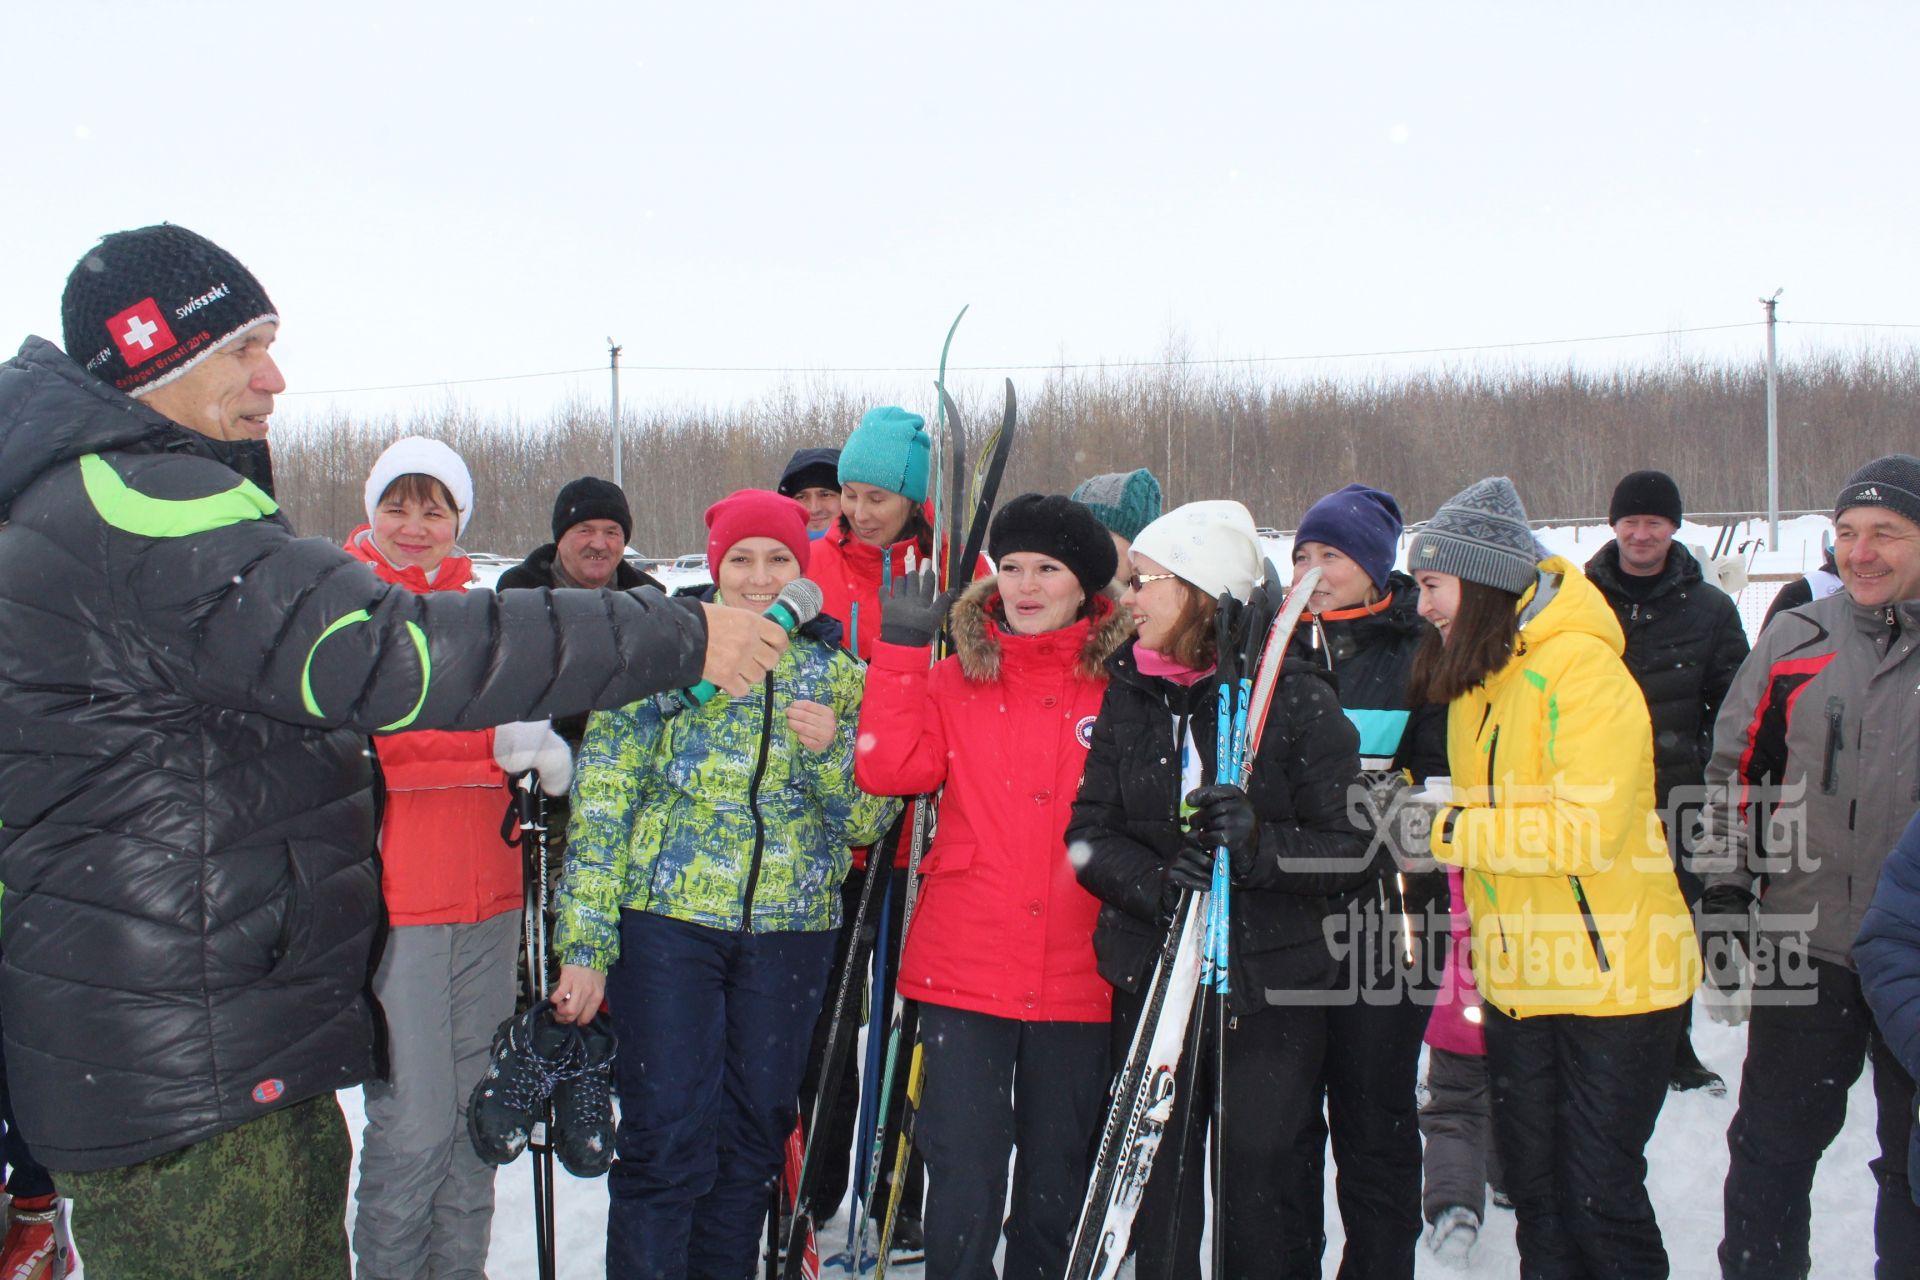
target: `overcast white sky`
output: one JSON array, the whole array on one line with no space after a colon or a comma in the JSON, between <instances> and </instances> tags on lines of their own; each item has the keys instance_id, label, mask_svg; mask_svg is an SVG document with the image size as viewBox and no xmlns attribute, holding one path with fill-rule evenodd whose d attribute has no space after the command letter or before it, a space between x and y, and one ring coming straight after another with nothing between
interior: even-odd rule
<instances>
[{"instance_id":1,"label":"overcast white sky","mask_svg":"<svg viewBox=\"0 0 1920 1280\"><path fill-rule=\"evenodd\" d=\"M456 397L484 410L539 414L571 393L602 400L605 374L327 397L315 392L604 366L611 334L631 366L931 367L953 312L972 303L953 357L961 367L1155 359L1178 332L1196 357L1273 357L1483 344L1754 322L1758 295L1783 285L1782 319L1920 323L1913 285L1919 6L1896 3L1264 3L752 3L172 4L88 0L14 8L0 46L0 101L9 125L0 213L0 342L35 332L59 340L59 293L70 266L100 233L167 219L210 235L254 269L282 311L283 412L377 412ZM1679 352L1759 354L1760 330L1485 355L1603 365ZM765 391L780 375L632 372L622 383L627 402L721 400ZM1866 331L1782 326L1783 352L1855 345ZM1276 367L1286 376L1468 360L1437 356Z\"/></svg>"}]
</instances>

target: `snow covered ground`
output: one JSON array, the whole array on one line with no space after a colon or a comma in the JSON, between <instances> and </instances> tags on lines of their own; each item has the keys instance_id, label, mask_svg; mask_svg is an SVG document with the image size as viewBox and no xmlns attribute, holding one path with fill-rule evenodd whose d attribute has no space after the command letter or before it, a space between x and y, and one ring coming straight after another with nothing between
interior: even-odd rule
<instances>
[{"instance_id":1,"label":"snow covered ground","mask_svg":"<svg viewBox=\"0 0 1920 1280\"><path fill-rule=\"evenodd\" d=\"M1730 1096L1715 1099L1703 1093L1670 1094L1648 1151L1648 1184L1662 1227L1676 1280L1711 1280L1719 1275L1715 1253L1721 1229L1721 1188L1727 1165L1725 1131L1734 1113L1746 1029L1722 1027L1697 1014L1693 1040L1702 1060L1728 1080ZM1850 1097L1847 1125L1822 1162L1813 1192L1812 1252L1816 1277L1842 1277L1872 1274L1872 1220L1876 1188L1866 1163L1877 1153L1870 1074L1864 1070ZM557 1198L560 1280L583 1280L604 1275L606 1182L576 1180L559 1171ZM525 1158L501 1170L489 1272L498 1280L534 1276L531 1178ZM1464 1267L1449 1267L1421 1253L1418 1276L1439 1278L1465 1276L1508 1277L1519 1271L1512 1212L1491 1208L1476 1251ZM1755 553L1752 574L1798 574L1817 566L1830 523L1825 517L1807 516L1783 523L1779 550ZM1542 529L1540 537L1549 548L1582 564L1612 535L1606 526L1599 524ZM1330 1165L1324 1205L1329 1239L1323 1274L1337 1271L1342 1239ZM1779 582L1754 582L1738 597L1752 633ZM1719 528L1687 524L1680 540L1710 550ZM358 1090L341 1095L357 1145L362 1116ZM823 1230L824 1253L840 1248L848 1225L841 1216ZM1749 521L1735 531L1732 547L1766 535L1765 521ZM1285 540L1270 540L1269 549L1282 565L1290 548ZM922 1267L894 1269L905 1280L922 1275Z\"/></svg>"},{"instance_id":2,"label":"snow covered ground","mask_svg":"<svg viewBox=\"0 0 1920 1280\"><path fill-rule=\"evenodd\" d=\"M1702 1059L1730 1082L1729 1097L1715 1099L1702 1092L1669 1095L1648 1152L1650 1190L1666 1241L1675 1280L1717 1280L1716 1250L1721 1229L1721 1187L1727 1165L1725 1130L1732 1117L1745 1041L1745 1028L1726 1028L1698 1015L1693 1039ZM1870 1076L1865 1071L1851 1093L1847 1125L1822 1162L1813 1192L1812 1252L1817 1277L1871 1275L1874 1183L1866 1164L1877 1152ZM580 1181L559 1170L556 1200L559 1280L585 1280L603 1276L607 1197L605 1180ZM500 1170L489 1272L496 1280L518 1280L536 1275L533 1247L531 1177L526 1157ZM1512 1212L1491 1208L1477 1248L1465 1268L1442 1265L1421 1251L1417 1276L1442 1280L1459 1276L1511 1277L1519 1271ZM1324 1202L1329 1241L1323 1273L1331 1278L1337 1270L1342 1237L1330 1166ZM357 1145L363 1120L358 1089L340 1095ZM823 1229L824 1253L840 1250L848 1227L844 1215ZM922 1267L893 1268L904 1280L922 1276Z\"/></svg>"}]
</instances>

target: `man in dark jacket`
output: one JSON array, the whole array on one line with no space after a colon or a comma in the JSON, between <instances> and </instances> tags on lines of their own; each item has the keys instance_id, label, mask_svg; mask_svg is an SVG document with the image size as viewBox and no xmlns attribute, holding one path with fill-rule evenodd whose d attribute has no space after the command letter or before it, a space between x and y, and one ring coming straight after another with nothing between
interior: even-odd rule
<instances>
[{"instance_id":1,"label":"man in dark jacket","mask_svg":"<svg viewBox=\"0 0 1920 1280\"><path fill-rule=\"evenodd\" d=\"M664 585L626 560L624 553L632 532L632 514L623 490L611 482L591 475L568 482L556 495L551 521L553 541L536 548L519 564L505 571L495 583L495 590L526 589L607 588L626 591L646 586L665 591ZM545 798L550 890L557 890L562 871L570 809L567 795ZM570 758L576 757L585 733L587 712L555 717L550 726L564 744Z\"/></svg>"},{"instance_id":2,"label":"man in dark jacket","mask_svg":"<svg viewBox=\"0 0 1920 1280\"><path fill-rule=\"evenodd\" d=\"M773 623L736 611L673 603L653 592L433 593L388 588L328 539L296 539L273 498L266 423L284 383L270 353L279 318L261 285L233 256L187 229L161 225L108 236L74 267L61 306L68 354L33 336L0 371L0 736L0 881L7 885L0 982L12 1103L31 1146L75 1204L76 1233L103 1275L176 1275L184 1259L245 1275L347 1275L344 1214L350 1144L333 1094L374 1074L377 1018L369 990L382 918L370 733L429 728L471 729L629 701L706 678L744 693L785 646Z\"/></svg>"},{"instance_id":3,"label":"man in dark jacket","mask_svg":"<svg viewBox=\"0 0 1920 1280\"><path fill-rule=\"evenodd\" d=\"M1879 1188L1874 1230L1880 1275L1910 1275L1920 1252L1920 1211L1908 1193L1907 1160L1914 1115L1914 1083L1874 1027L1851 951L1886 860L1920 805L1920 458L1894 454L1869 463L1850 478L1836 501L1836 562L1846 589L1775 617L1738 673L1718 719L1705 780L1713 799L1702 841L1701 943L1709 980L1723 990L1743 986L1742 969L1751 972L1751 1015L1738 1109L1729 1129L1720 1265L1726 1277L1804 1277L1809 1273L1810 1193L1819 1159L1845 1123L1849 1090L1871 1060L1880 1156L1870 1164Z\"/></svg>"},{"instance_id":4,"label":"man in dark jacket","mask_svg":"<svg viewBox=\"0 0 1920 1280\"><path fill-rule=\"evenodd\" d=\"M535 549L519 564L505 571L495 584L497 590L524 588L609 588L627 591L648 585L664 591L663 584L626 561L623 555L632 535L632 514L623 490L612 482L586 475L564 485L556 496L551 522L553 541Z\"/></svg>"},{"instance_id":5,"label":"man in dark jacket","mask_svg":"<svg viewBox=\"0 0 1920 1280\"><path fill-rule=\"evenodd\" d=\"M1700 879L1689 865L1688 832L1697 827L1698 799L1716 715L1749 648L1737 607L1728 595L1706 579L1697 558L1674 540L1683 518L1682 498L1674 480L1664 472L1642 469L1619 480L1610 502L1609 521L1616 535L1587 562L1584 572L1610 603L1625 634L1624 660L1647 700L1653 729L1657 796L1683 895L1690 906L1700 898ZM1726 1092L1725 1080L1701 1064L1685 1030L1678 1041L1669 1084L1676 1091L1705 1088L1718 1097Z\"/></svg>"}]
</instances>

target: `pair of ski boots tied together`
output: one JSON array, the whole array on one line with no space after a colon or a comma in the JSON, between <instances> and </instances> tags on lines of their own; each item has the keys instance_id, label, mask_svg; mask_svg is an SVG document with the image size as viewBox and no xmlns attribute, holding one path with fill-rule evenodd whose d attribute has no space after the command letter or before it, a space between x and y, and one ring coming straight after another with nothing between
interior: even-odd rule
<instances>
[{"instance_id":1,"label":"pair of ski boots tied together","mask_svg":"<svg viewBox=\"0 0 1920 1280\"><path fill-rule=\"evenodd\" d=\"M468 1128L472 1144L482 1159L496 1166L511 1162L525 1150L549 1100L552 1108L550 1141L563 1166L576 1177L592 1178L607 1173L615 1154L610 1067L618 1042L604 1012L582 1026L556 1021L550 1001L544 1000L502 1023L493 1039L488 1065L469 1098Z\"/></svg>"}]
</instances>

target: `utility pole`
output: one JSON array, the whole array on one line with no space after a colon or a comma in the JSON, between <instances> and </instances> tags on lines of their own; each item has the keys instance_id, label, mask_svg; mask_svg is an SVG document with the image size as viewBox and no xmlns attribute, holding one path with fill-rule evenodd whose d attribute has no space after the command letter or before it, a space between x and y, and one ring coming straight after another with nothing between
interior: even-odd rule
<instances>
[{"instance_id":1,"label":"utility pole","mask_svg":"<svg viewBox=\"0 0 1920 1280\"><path fill-rule=\"evenodd\" d=\"M610 358L611 390L610 425L612 437L612 455L613 481L616 487L623 487L622 466L622 438L620 418L619 377L619 359L623 349L610 338L607 339Z\"/></svg>"},{"instance_id":2,"label":"utility pole","mask_svg":"<svg viewBox=\"0 0 1920 1280\"><path fill-rule=\"evenodd\" d=\"M1768 550L1779 550L1778 441L1776 321L1777 301L1783 291L1777 288L1770 297L1760 299L1766 313L1767 389L1767 502L1769 522Z\"/></svg>"}]
</instances>

